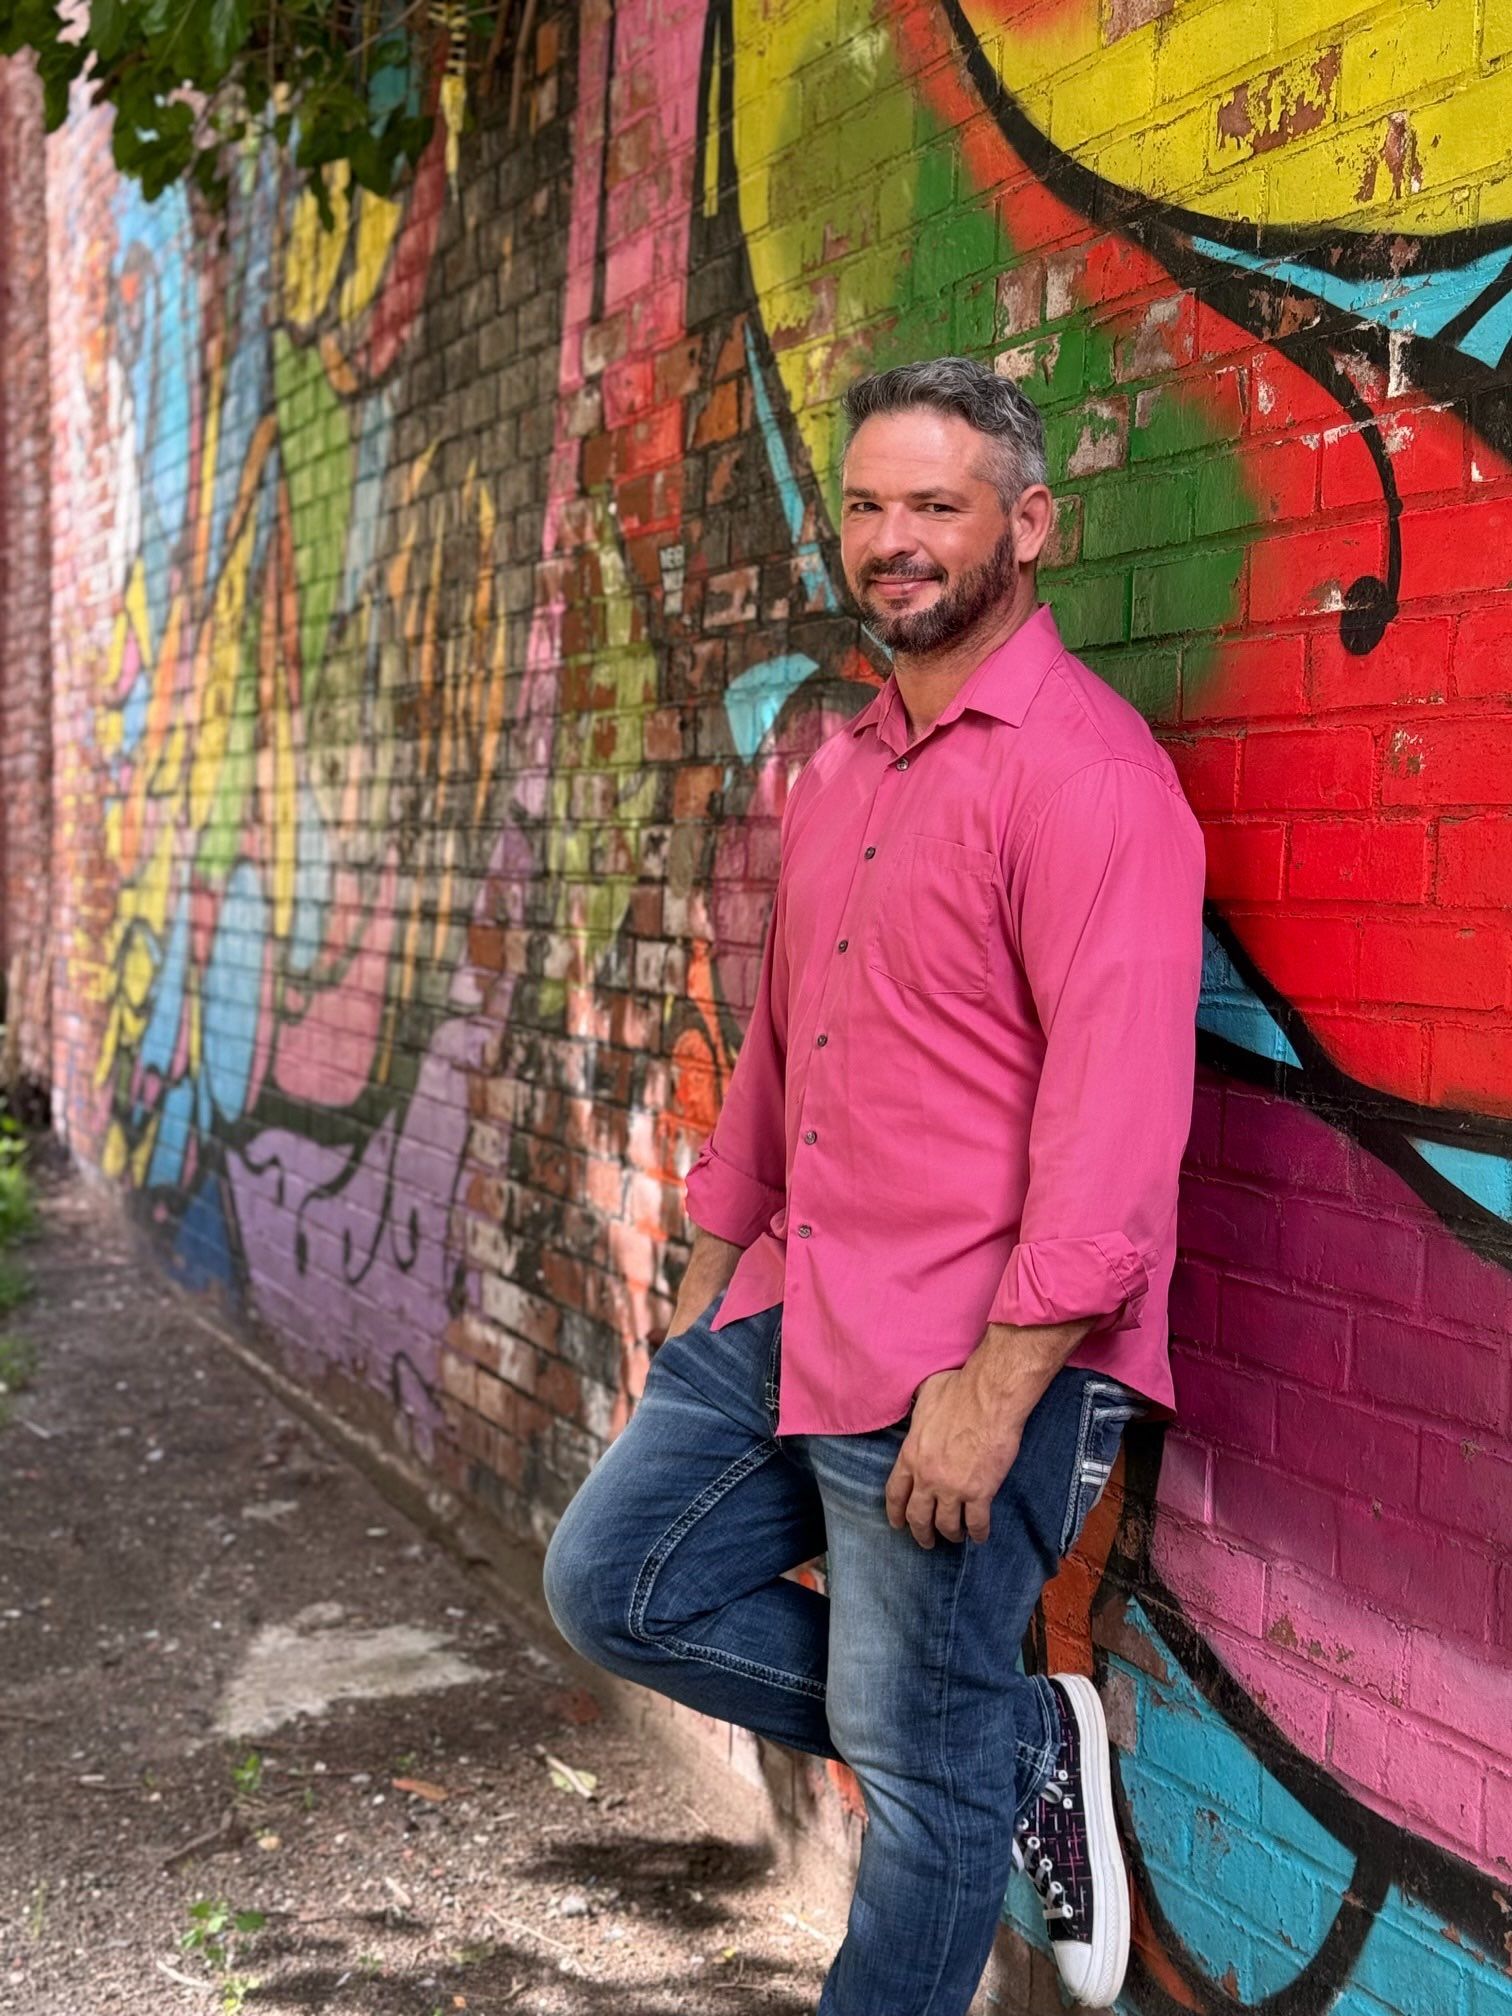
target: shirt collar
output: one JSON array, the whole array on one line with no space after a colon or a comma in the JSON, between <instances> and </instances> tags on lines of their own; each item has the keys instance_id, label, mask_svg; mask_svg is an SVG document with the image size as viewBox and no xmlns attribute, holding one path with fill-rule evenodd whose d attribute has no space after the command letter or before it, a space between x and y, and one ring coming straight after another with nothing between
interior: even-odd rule
<instances>
[{"instance_id":1,"label":"shirt collar","mask_svg":"<svg viewBox=\"0 0 1512 2016\"><path fill-rule=\"evenodd\" d=\"M979 663L934 724L943 727L969 707L1013 726L1020 725L1048 670L1065 651L1050 605L1042 603L1014 633ZM904 711L894 675L890 675L882 688L850 724L854 734L875 723L880 740L901 750L907 742Z\"/></svg>"}]
</instances>

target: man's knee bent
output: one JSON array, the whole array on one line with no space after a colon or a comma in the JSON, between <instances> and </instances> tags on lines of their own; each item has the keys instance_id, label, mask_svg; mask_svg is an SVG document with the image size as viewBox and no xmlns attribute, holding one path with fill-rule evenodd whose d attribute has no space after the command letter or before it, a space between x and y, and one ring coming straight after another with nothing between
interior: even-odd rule
<instances>
[{"instance_id":1,"label":"man's knee bent","mask_svg":"<svg viewBox=\"0 0 1512 2016\"><path fill-rule=\"evenodd\" d=\"M634 1658L637 1647L628 1622L632 1591L620 1571L606 1533L601 1531L588 1498L582 1493L566 1510L548 1547L543 1570L543 1593L552 1618L564 1639L583 1656L601 1665L618 1665Z\"/></svg>"}]
</instances>

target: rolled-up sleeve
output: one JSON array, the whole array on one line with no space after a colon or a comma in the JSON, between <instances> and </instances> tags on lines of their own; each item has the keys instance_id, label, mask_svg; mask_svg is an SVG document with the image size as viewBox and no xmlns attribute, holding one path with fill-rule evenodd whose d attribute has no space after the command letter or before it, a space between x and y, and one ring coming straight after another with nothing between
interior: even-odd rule
<instances>
[{"instance_id":1,"label":"rolled-up sleeve","mask_svg":"<svg viewBox=\"0 0 1512 2016\"><path fill-rule=\"evenodd\" d=\"M989 1321L1027 1327L1091 1319L1101 1328L1136 1307L1171 1240L1180 1162L1189 1130L1193 1091L1204 859L1200 829L1173 780L1147 765L1111 758L1080 770L1058 787L1036 818L1009 868L1009 897L1019 954L1046 1044L1030 1130L1028 1184L1018 1237L990 1307Z\"/></svg>"},{"instance_id":2,"label":"rolled-up sleeve","mask_svg":"<svg viewBox=\"0 0 1512 2016\"><path fill-rule=\"evenodd\" d=\"M696 1226L744 1248L758 1239L785 1199L785 1107L788 965L784 944L784 899L781 883L767 932L752 1013L713 1133L697 1156L686 1178L686 1212Z\"/></svg>"}]
</instances>

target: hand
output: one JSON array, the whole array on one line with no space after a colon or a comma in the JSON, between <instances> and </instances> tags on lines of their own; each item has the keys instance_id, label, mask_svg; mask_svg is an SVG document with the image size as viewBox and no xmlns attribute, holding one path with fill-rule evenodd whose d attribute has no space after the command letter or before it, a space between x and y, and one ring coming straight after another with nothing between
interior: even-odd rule
<instances>
[{"instance_id":1,"label":"hand","mask_svg":"<svg viewBox=\"0 0 1512 2016\"><path fill-rule=\"evenodd\" d=\"M989 1537L991 1505L1018 1454L1023 1428L1052 1379L1093 1327L1094 1319L1080 1318L1040 1327L990 1323L981 1342L961 1369L931 1375L917 1389L913 1420L886 1487L887 1516L894 1529L906 1524L921 1547L932 1548L937 1531L948 1539L984 1541Z\"/></svg>"},{"instance_id":2,"label":"hand","mask_svg":"<svg viewBox=\"0 0 1512 2016\"><path fill-rule=\"evenodd\" d=\"M898 1530L906 1524L919 1546L933 1548L937 1533L957 1542L968 1536L979 1544L989 1538L991 1506L1019 1450L1023 1420L987 1404L971 1360L962 1369L931 1375L918 1388L911 1424L884 1493L889 1523Z\"/></svg>"}]
</instances>

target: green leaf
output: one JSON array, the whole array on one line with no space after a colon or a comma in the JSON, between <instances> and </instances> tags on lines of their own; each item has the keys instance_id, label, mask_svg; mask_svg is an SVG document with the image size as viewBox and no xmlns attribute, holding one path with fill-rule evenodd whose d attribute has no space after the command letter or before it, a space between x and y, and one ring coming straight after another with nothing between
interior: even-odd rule
<instances>
[{"instance_id":1,"label":"green leaf","mask_svg":"<svg viewBox=\"0 0 1512 2016\"><path fill-rule=\"evenodd\" d=\"M250 0L212 0L207 39L212 64L222 72L229 67L233 57L245 46L250 30L252 8Z\"/></svg>"},{"instance_id":2,"label":"green leaf","mask_svg":"<svg viewBox=\"0 0 1512 2016\"><path fill-rule=\"evenodd\" d=\"M122 0L91 0L89 39L102 63L109 64L118 54L125 39L129 23L128 12Z\"/></svg>"}]
</instances>

